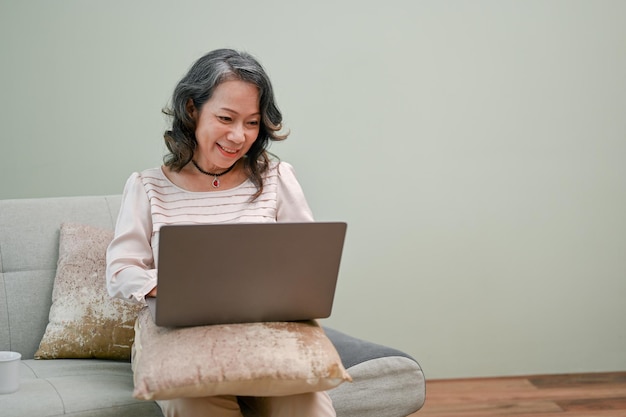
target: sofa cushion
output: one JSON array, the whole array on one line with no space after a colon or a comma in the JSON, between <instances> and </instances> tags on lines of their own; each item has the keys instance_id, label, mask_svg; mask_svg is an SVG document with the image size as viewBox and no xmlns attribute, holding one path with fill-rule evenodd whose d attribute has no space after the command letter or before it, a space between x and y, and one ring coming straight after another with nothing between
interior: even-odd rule
<instances>
[{"instance_id":1,"label":"sofa cushion","mask_svg":"<svg viewBox=\"0 0 626 417\"><path fill-rule=\"evenodd\" d=\"M54 417L61 416L84 417L163 417L160 408L153 402L140 401L132 398L132 371L129 363L116 361L91 359L62 359L50 361L28 360L20 362L20 389L12 394L0 395L0 415L14 417Z\"/></svg>"},{"instance_id":2,"label":"sofa cushion","mask_svg":"<svg viewBox=\"0 0 626 417\"><path fill-rule=\"evenodd\" d=\"M64 222L61 226L59 245L59 256L52 296L52 304L49 315L49 321L39 347L35 355L35 359L78 358L93 358L126 360L130 359L131 346L134 338L133 326L140 306L118 299L113 299L107 294L105 276L105 257L106 249L113 236L113 231L92 226Z\"/></svg>"},{"instance_id":3,"label":"sofa cushion","mask_svg":"<svg viewBox=\"0 0 626 417\"><path fill-rule=\"evenodd\" d=\"M265 396L286 395L330 389L350 379L342 364L338 353L317 322L248 323L177 328L158 327L154 324L150 311L146 308L140 312L136 329L135 351L133 359L135 386L134 394L135 398L164 400L180 397L194 397L220 395Z\"/></svg>"},{"instance_id":4,"label":"sofa cushion","mask_svg":"<svg viewBox=\"0 0 626 417\"><path fill-rule=\"evenodd\" d=\"M60 226L63 222L70 222L88 224L104 228L113 229L121 201L121 194L111 196L90 196L0 200L0 303L0 345L6 350L12 350L20 352L23 358L33 359L49 321L51 297L58 258Z\"/></svg>"}]
</instances>

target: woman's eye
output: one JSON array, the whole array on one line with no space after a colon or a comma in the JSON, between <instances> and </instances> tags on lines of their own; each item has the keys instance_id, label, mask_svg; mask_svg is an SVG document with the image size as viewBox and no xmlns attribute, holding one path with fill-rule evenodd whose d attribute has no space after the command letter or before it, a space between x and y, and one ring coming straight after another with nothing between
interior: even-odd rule
<instances>
[{"instance_id":1,"label":"woman's eye","mask_svg":"<svg viewBox=\"0 0 626 417\"><path fill-rule=\"evenodd\" d=\"M232 121L231 117L227 116L218 116L218 119L224 122L228 122Z\"/></svg>"},{"instance_id":2,"label":"woman's eye","mask_svg":"<svg viewBox=\"0 0 626 417\"><path fill-rule=\"evenodd\" d=\"M257 126L259 125L259 121L255 120L254 121L250 121L249 124L252 126Z\"/></svg>"}]
</instances>

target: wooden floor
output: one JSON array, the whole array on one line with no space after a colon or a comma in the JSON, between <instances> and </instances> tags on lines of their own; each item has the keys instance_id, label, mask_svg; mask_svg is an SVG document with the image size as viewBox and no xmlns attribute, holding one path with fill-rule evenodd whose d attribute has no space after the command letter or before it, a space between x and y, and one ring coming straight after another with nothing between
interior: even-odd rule
<instances>
[{"instance_id":1,"label":"wooden floor","mask_svg":"<svg viewBox=\"0 0 626 417\"><path fill-rule=\"evenodd\" d=\"M424 408L410 417L486 417L498 416L569 417L626 417L626 372L582 374L497 378L450 380L432 380L426 382L426 400Z\"/></svg>"}]
</instances>

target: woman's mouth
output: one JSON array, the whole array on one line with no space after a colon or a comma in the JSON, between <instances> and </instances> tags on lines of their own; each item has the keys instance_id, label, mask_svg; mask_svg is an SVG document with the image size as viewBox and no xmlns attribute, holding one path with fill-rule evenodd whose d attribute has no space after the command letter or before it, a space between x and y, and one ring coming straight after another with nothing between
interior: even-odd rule
<instances>
[{"instance_id":1,"label":"woman's mouth","mask_svg":"<svg viewBox=\"0 0 626 417\"><path fill-rule=\"evenodd\" d=\"M217 144L216 144L218 147L226 156L233 156L237 154L238 150L239 149L229 148L224 146L218 143Z\"/></svg>"}]
</instances>

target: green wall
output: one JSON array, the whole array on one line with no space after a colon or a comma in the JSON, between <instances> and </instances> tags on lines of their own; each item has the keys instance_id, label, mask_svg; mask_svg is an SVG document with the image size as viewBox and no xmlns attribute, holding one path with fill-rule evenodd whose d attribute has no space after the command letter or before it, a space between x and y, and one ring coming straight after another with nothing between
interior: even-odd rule
<instances>
[{"instance_id":1,"label":"green wall","mask_svg":"<svg viewBox=\"0 0 626 417\"><path fill-rule=\"evenodd\" d=\"M318 220L348 220L349 230L333 316L326 323L351 334L403 349L418 358L429 378L626 370L626 33L624 1L589 0L363 1L178 1L0 0L0 126L0 198L119 194L129 173L160 164L163 153L164 108L176 83L195 59L218 46L244 49L256 55L270 72L291 138L271 149L294 165Z\"/></svg>"}]
</instances>

